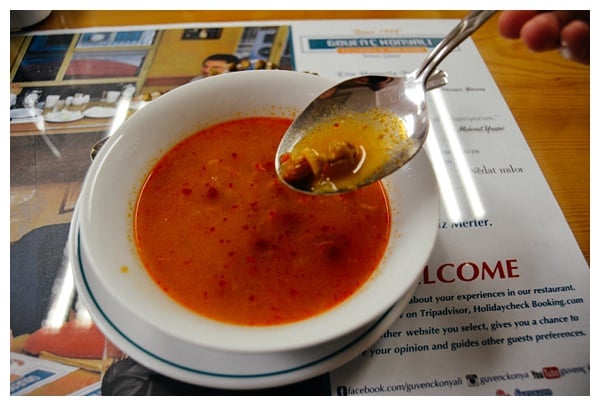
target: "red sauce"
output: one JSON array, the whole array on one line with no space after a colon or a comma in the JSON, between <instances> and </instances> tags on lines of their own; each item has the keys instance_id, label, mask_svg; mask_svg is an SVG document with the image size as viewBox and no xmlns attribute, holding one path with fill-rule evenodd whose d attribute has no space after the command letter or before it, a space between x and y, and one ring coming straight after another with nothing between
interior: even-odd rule
<instances>
[{"instance_id":1,"label":"red sauce","mask_svg":"<svg viewBox=\"0 0 600 406\"><path fill-rule=\"evenodd\" d=\"M381 260L389 238L389 209L384 188L378 183L348 194L315 197L294 191L278 181L273 162L278 143L291 122L288 118L254 117L225 122L203 130L186 139L166 153L151 171L139 195L135 213L134 233L139 256L150 275L165 292L181 304L207 317L225 322L244 325L274 325L301 320L332 308L351 295L367 281Z\"/></svg>"}]
</instances>

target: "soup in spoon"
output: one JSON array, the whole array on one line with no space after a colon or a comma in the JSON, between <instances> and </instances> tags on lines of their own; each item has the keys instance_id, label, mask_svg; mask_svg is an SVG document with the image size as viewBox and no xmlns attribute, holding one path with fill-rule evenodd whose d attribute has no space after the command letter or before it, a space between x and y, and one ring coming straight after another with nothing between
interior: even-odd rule
<instances>
[{"instance_id":1,"label":"soup in spoon","mask_svg":"<svg viewBox=\"0 0 600 406\"><path fill-rule=\"evenodd\" d=\"M291 151L280 156L280 176L284 182L299 190L318 194L335 193L339 190L352 190L364 183L389 162L395 151L401 149L408 139L402 120L392 113L375 109L362 112L336 113L306 129L305 134L293 147Z\"/></svg>"}]
</instances>

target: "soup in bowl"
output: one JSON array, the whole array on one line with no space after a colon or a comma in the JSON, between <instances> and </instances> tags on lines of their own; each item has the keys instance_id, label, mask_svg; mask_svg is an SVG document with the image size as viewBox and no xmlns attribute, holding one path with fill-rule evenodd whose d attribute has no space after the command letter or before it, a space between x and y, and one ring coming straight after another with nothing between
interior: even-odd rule
<instances>
[{"instance_id":1,"label":"soup in bowl","mask_svg":"<svg viewBox=\"0 0 600 406\"><path fill-rule=\"evenodd\" d=\"M134 215L134 237L138 254L145 268L165 293L189 309L217 321L245 326L268 326L292 323L313 317L338 305L354 294L369 279L383 257L389 239L390 219L386 193L381 184L336 196L309 196L293 190L280 182L275 172L273 157L280 139L291 123L290 119L278 117L248 117L226 121L199 131L169 150L151 170L139 194Z\"/></svg>"},{"instance_id":2,"label":"soup in bowl","mask_svg":"<svg viewBox=\"0 0 600 406\"><path fill-rule=\"evenodd\" d=\"M165 364L202 362L190 354L276 354L327 345L367 327L414 291L434 242L438 223L438 191L428 158L423 152L402 169L378 183L350 194L316 197L293 191L278 180L274 169L275 149L290 121L319 93L333 84L332 79L290 71L255 71L231 73L208 78L177 88L139 110L118 129L95 158L86 177L71 228L70 239L76 286L99 327L117 344L143 356L150 354Z\"/></svg>"}]
</instances>

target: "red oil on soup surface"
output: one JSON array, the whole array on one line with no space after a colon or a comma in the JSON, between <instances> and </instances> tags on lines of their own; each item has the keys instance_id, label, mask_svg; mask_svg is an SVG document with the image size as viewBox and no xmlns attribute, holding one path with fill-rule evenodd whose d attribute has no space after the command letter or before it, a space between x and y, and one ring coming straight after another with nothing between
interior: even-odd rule
<instances>
[{"instance_id":1,"label":"red oil on soup surface","mask_svg":"<svg viewBox=\"0 0 600 406\"><path fill-rule=\"evenodd\" d=\"M225 122L200 131L169 150L153 168L139 194L135 212L134 234L139 256L150 275L165 292L182 305L211 319L242 325L275 325L302 320L327 310L345 300L367 281L382 259L389 238L390 216L386 193L380 183L350 193L316 197L294 191L278 181L273 162L278 143L291 122L288 118L253 117Z\"/></svg>"}]
</instances>

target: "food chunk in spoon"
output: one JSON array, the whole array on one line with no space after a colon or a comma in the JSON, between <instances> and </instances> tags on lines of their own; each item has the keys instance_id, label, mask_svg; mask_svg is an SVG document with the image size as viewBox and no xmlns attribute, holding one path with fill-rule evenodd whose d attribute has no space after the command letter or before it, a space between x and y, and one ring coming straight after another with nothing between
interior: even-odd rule
<instances>
[{"instance_id":1,"label":"food chunk in spoon","mask_svg":"<svg viewBox=\"0 0 600 406\"><path fill-rule=\"evenodd\" d=\"M335 193L339 190L346 190L360 184L388 162L393 152L410 142L402 120L395 115L378 109L374 109L364 112L351 112L338 114L307 129L304 137L288 152L281 155L279 159L280 175L284 181L298 190L313 193Z\"/></svg>"}]
</instances>

